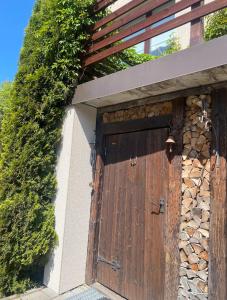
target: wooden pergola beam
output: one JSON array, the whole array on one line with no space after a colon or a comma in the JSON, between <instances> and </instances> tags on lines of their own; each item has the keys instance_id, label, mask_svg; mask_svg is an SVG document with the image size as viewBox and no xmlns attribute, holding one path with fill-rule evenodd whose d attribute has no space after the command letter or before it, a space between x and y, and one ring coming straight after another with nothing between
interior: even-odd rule
<instances>
[{"instance_id":1,"label":"wooden pergola beam","mask_svg":"<svg viewBox=\"0 0 227 300\"><path fill-rule=\"evenodd\" d=\"M151 25L180 11L184 9L189 7L194 4L200 2L200 0L186 0L188 1L183 1L176 3L176 5L167 8L156 14L146 18L146 20L138 23L129 27L129 28L123 30L116 34L106 38L96 43L95 43L88 49L90 53L94 52L109 45L110 45L115 42L122 40L122 39L135 33L146 28Z\"/></svg>"},{"instance_id":2,"label":"wooden pergola beam","mask_svg":"<svg viewBox=\"0 0 227 300\"><path fill-rule=\"evenodd\" d=\"M192 21L198 19L207 15L214 12L227 7L227 0L217 0L219 1L214 1L210 3L199 7L187 13L167 22L154 28L149 29L145 32L142 33L135 37L121 43L113 46L100 52L84 59L84 67L100 61L106 58L111 55L118 53L139 43L147 40L168 31L176 28Z\"/></svg>"},{"instance_id":3,"label":"wooden pergola beam","mask_svg":"<svg viewBox=\"0 0 227 300\"><path fill-rule=\"evenodd\" d=\"M124 16L118 20L117 20L110 25L101 30L94 33L92 37L92 41L94 41L101 38L114 31L118 29L132 21L144 15L154 9L164 4L169 2L169 0L155 0L151 3L149 3L143 7L140 8L140 7L136 10Z\"/></svg>"}]
</instances>

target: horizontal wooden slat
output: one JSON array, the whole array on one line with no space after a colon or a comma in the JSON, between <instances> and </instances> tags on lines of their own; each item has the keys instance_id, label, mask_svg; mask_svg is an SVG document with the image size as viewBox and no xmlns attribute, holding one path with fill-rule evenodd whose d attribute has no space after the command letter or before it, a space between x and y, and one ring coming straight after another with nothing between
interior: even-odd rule
<instances>
[{"instance_id":1,"label":"horizontal wooden slat","mask_svg":"<svg viewBox=\"0 0 227 300\"><path fill-rule=\"evenodd\" d=\"M114 35L104 39L99 42L93 44L89 49L89 53L91 53L109 45L135 33L147 27L176 13L184 9L189 7L194 4L200 2L200 0L185 0L187 1L183 1L179 2L172 6L165 9L159 13L156 14L152 16L146 18L146 20L131 26L129 28L125 29Z\"/></svg>"},{"instance_id":2,"label":"horizontal wooden slat","mask_svg":"<svg viewBox=\"0 0 227 300\"><path fill-rule=\"evenodd\" d=\"M112 21L121 16L127 12L131 10L147 0L133 0L118 9L112 13L102 19L96 23L93 29L94 30L96 30L102 26Z\"/></svg>"},{"instance_id":3,"label":"horizontal wooden slat","mask_svg":"<svg viewBox=\"0 0 227 300\"><path fill-rule=\"evenodd\" d=\"M122 17L121 19L117 20L110 25L99 31L93 34L92 39L92 41L94 41L108 34L117 29L142 16L148 13L152 10L164 4L169 2L169 0L155 0L151 3L149 3L145 5L146 6L140 8L140 7L136 10L132 12L127 15Z\"/></svg>"},{"instance_id":4,"label":"horizontal wooden slat","mask_svg":"<svg viewBox=\"0 0 227 300\"><path fill-rule=\"evenodd\" d=\"M136 131L149 129L162 128L169 127L171 122L172 116L173 115L164 115L162 116L154 117L135 120L124 121L109 123L103 123L102 126L102 131L104 135L112 134L114 133L116 134L128 132L132 132Z\"/></svg>"},{"instance_id":5,"label":"horizontal wooden slat","mask_svg":"<svg viewBox=\"0 0 227 300\"><path fill-rule=\"evenodd\" d=\"M101 1L98 1L98 2L95 7L95 12L97 12L106 8L110 5L117 1L118 0L105 0Z\"/></svg>"},{"instance_id":6,"label":"horizontal wooden slat","mask_svg":"<svg viewBox=\"0 0 227 300\"><path fill-rule=\"evenodd\" d=\"M155 28L150 29L143 33L131 39L107 49L100 52L85 59L84 64L86 66L90 65L96 62L98 62L111 55L117 53L121 52L123 50L133 46L139 43L161 34L167 31L171 30L194 20L202 17L221 9L227 7L227 0L218 0L197 8L192 11L178 17L173 20L167 22Z\"/></svg>"}]
</instances>

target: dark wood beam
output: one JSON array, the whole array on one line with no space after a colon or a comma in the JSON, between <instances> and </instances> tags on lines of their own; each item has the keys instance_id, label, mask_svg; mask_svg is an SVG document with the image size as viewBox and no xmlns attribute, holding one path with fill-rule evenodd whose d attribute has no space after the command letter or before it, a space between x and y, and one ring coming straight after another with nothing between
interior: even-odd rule
<instances>
[{"instance_id":1,"label":"dark wood beam","mask_svg":"<svg viewBox=\"0 0 227 300\"><path fill-rule=\"evenodd\" d=\"M222 300L227 300L227 104L227 85L226 88L217 90L212 93L212 145L211 168L211 204L210 211L211 209L210 226L209 249L209 295L208 299L211 300L215 299Z\"/></svg>"},{"instance_id":2,"label":"dark wood beam","mask_svg":"<svg viewBox=\"0 0 227 300\"><path fill-rule=\"evenodd\" d=\"M131 120L118 122L110 123L103 123L102 126L102 130L103 134L118 134L128 132L132 132L141 130L150 129L163 128L170 127L172 116L170 115L166 115L162 116L147 118L135 120Z\"/></svg>"},{"instance_id":3,"label":"dark wood beam","mask_svg":"<svg viewBox=\"0 0 227 300\"><path fill-rule=\"evenodd\" d=\"M104 165L103 152L103 135L101 129L102 120L102 116L100 114L97 118L96 129L97 134L96 139L96 154L97 152L95 168L93 172L92 192L91 199L90 218L89 225L88 244L87 253L86 268L85 281L88 285L93 284L96 278L96 266L98 251L98 239L101 204L101 200L102 182Z\"/></svg>"},{"instance_id":4,"label":"dark wood beam","mask_svg":"<svg viewBox=\"0 0 227 300\"><path fill-rule=\"evenodd\" d=\"M169 209L165 221L166 233L166 237L168 237L168 241L165 243L166 247L165 251L166 255L165 260L166 265L165 274L165 279L164 296L164 300L170 300L177 299L177 296L179 284L179 279L180 257L178 244L179 240L179 236L181 203L182 173L182 161L183 139L184 110L185 108L185 98L174 100L173 104L173 108L172 129L175 135L176 144L171 155L170 153L169 156L170 161L169 168L169 186L168 205Z\"/></svg>"},{"instance_id":5,"label":"dark wood beam","mask_svg":"<svg viewBox=\"0 0 227 300\"><path fill-rule=\"evenodd\" d=\"M202 18L197 18L199 19L196 19L191 22L190 35L190 46L192 46L202 42L203 40L203 35L204 27ZM199 1L199 2L192 5L191 9L193 10L197 8L198 7L202 6L204 3L204 1Z\"/></svg>"}]
</instances>

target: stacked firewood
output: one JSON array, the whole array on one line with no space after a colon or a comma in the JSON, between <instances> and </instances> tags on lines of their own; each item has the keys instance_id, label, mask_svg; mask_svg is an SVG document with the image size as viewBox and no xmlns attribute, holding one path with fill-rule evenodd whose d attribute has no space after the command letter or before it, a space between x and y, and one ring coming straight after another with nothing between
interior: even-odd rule
<instances>
[{"instance_id":1,"label":"stacked firewood","mask_svg":"<svg viewBox=\"0 0 227 300\"><path fill-rule=\"evenodd\" d=\"M191 96L186 99L186 110L183 139L184 146L182 159L182 192L181 219L179 239L180 261L181 259L180 274L179 299L208 299L208 248L209 230L210 208L210 152L211 134L208 122L211 112L211 101L210 96L203 95L199 96Z\"/></svg>"}]
</instances>

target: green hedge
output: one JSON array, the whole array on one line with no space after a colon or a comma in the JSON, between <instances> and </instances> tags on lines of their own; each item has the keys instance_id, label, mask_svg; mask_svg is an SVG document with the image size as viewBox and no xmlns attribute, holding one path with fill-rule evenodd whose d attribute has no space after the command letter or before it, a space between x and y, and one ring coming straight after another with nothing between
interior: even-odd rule
<instances>
[{"instance_id":1,"label":"green hedge","mask_svg":"<svg viewBox=\"0 0 227 300\"><path fill-rule=\"evenodd\" d=\"M84 50L84 46L88 38L88 28L94 21L95 17L91 18L91 8L92 0L39 0L36 4L26 34L20 58L19 69L14 84L10 106L3 117L0 137L2 150L0 156L0 294L5 295L20 292L37 284L41 279L46 255L55 246L57 239L54 229L54 209L51 203L56 191L55 166L56 162L56 151L61 135L60 129L64 113L64 108L70 100L76 84L80 68L80 58Z\"/></svg>"},{"instance_id":2,"label":"green hedge","mask_svg":"<svg viewBox=\"0 0 227 300\"><path fill-rule=\"evenodd\" d=\"M38 284L42 279L43 269L49 252L53 249L57 242L57 238L54 228L55 221L52 200L55 196L56 188L55 168L57 156L57 149L61 136L61 127L66 105L70 102L79 78L83 75L82 80L88 80L95 76L103 75L151 59L149 55L137 55L134 50L125 51L120 55L115 56L96 66L85 70L81 70L81 57L84 53L89 37L90 27L99 16L92 15L93 0L38 0L35 5L33 13L26 34L20 58L19 67L13 86L8 107L5 111L1 124L0 139L1 143L0 160L0 296L21 292Z\"/></svg>"}]
</instances>

